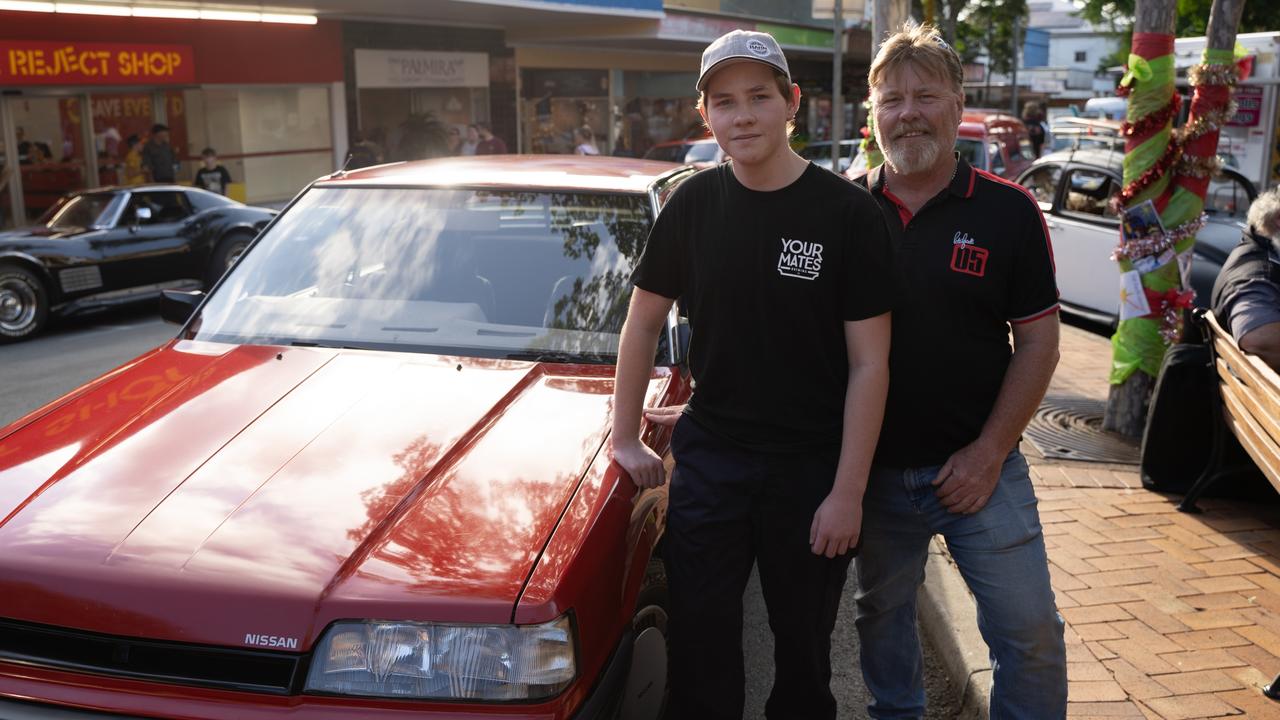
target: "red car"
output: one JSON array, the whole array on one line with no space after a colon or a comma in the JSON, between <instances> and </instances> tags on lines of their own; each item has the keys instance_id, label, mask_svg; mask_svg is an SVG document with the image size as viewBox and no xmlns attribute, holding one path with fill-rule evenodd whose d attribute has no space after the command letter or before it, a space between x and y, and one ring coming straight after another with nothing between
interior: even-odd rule
<instances>
[{"instance_id":1,"label":"red car","mask_svg":"<svg viewBox=\"0 0 1280 720\"><path fill-rule=\"evenodd\" d=\"M540 156L467 158L403 164L329 176L306 189L255 241L209 294L166 291L161 314L184 325L175 339L0 430L0 717L329 718L563 719L660 718L665 700L665 580L660 558L666 506L665 488L641 491L609 460L614 363L630 278L658 206L692 169L642 160ZM656 406L683 403L691 390L683 359L687 335L672 312L646 400ZM643 438L667 458L669 431L651 425Z\"/></svg>"},{"instance_id":2,"label":"red car","mask_svg":"<svg viewBox=\"0 0 1280 720\"><path fill-rule=\"evenodd\" d=\"M691 164L698 168L712 167L726 160L724 152L714 137L702 137L662 142L654 145L644 154L644 159Z\"/></svg>"}]
</instances>

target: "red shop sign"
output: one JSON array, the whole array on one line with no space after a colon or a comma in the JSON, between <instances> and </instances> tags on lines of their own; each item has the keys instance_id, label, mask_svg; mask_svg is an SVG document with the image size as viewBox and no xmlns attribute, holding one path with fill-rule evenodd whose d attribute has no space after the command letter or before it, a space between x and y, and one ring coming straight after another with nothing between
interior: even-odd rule
<instances>
[{"instance_id":1,"label":"red shop sign","mask_svg":"<svg viewBox=\"0 0 1280 720\"><path fill-rule=\"evenodd\" d=\"M190 46L0 40L0 86L59 85L136 85L191 84L195 82L194 54Z\"/></svg>"}]
</instances>

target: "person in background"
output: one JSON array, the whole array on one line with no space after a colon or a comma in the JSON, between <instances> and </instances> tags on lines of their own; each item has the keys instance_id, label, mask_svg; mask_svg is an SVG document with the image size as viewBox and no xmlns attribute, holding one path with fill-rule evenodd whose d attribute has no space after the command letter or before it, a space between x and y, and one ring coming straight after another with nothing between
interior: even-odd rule
<instances>
[{"instance_id":1,"label":"person in background","mask_svg":"<svg viewBox=\"0 0 1280 720\"><path fill-rule=\"evenodd\" d=\"M1039 104L1033 101L1028 101L1024 106L1021 118L1027 129L1034 154L1039 157L1046 138L1045 126L1043 122L1044 117Z\"/></svg>"},{"instance_id":2,"label":"person in background","mask_svg":"<svg viewBox=\"0 0 1280 720\"><path fill-rule=\"evenodd\" d=\"M466 137L460 148L460 154L466 156L472 156L477 154L477 150L480 140L479 129L476 124L469 124L466 129Z\"/></svg>"},{"instance_id":3,"label":"person in background","mask_svg":"<svg viewBox=\"0 0 1280 720\"><path fill-rule=\"evenodd\" d=\"M123 160L123 169L122 184L127 185L137 185L146 182L141 152L143 147L143 143L137 134L131 134L126 139L125 144L126 150Z\"/></svg>"},{"instance_id":4,"label":"person in background","mask_svg":"<svg viewBox=\"0 0 1280 720\"><path fill-rule=\"evenodd\" d=\"M224 196L228 194L228 187L232 181L229 171L223 166L219 164L216 152L212 147L205 147L201 153L203 167L196 172L193 185Z\"/></svg>"},{"instance_id":5,"label":"person in background","mask_svg":"<svg viewBox=\"0 0 1280 720\"><path fill-rule=\"evenodd\" d=\"M176 157L170 142L169 128L163 124L156 124L152 127L149 140L145 144L141 152L143 164L143 169L148 181L159 183L173 183L176 179L175 169Z\"/></svg>"},{"instance_id":6,"label":"person in background","mask_svg":"<svg viewBox=\"0 0 1280 720\"><path fill-rule=\"evenodd\" d=\"M1249 208L1246 229L1240 243L1230 254L1218 276L1212 292L1212 309L1220 325L1229 332L1243 351L1257 355L1271 368L1280 373L1280 249L1276 246L1280 235L1280 188L1273 188L1258 196Z\"/></svg>"},{"instance_id":7,"label":"person in background","mask_svg":"<svg viewBox=\"0 0 1280 720\"><path fill-rule=\"evenodd\" d=\"M578 155L599 155L599 151L594 142L594 135L589 126L584 126L574 129L574 138L575 144L574 153Z\"/></svg>"},{"instance_id":8,"label":"person in background","mask_svg":"<svg viewBox=\"0 0 1280 720\"><path fill-rule=\"evenodd\" d=\"M0 228L5 227L5 211L9 203L7 188L8 188L13 171L11 164L0 165Z\"/></svg>"},{"instance_id":9,"label":"person in background","mask_svg":"<svg viewBox=\"0 0 1280 720\"><path fill-rule=\"evenodd\" d=\"M475 154L479 155L498 154L506 154L508 150L505 142L494 134L488 124L484 123L477 123L476 126L479 134L480 140L476 148Z\"/></svg>"},{"instance_id":10,"label":"person in background","mask_svg":"<svg viewBox=\"0 0 1280 720\"><path fill-rule=\"evenodd\" d=\"M451 125L448 129L446 136L446 154L449 156L456 156L461 154L462 144L460 131L458 127Z\"/></svg>"}]
</instances>

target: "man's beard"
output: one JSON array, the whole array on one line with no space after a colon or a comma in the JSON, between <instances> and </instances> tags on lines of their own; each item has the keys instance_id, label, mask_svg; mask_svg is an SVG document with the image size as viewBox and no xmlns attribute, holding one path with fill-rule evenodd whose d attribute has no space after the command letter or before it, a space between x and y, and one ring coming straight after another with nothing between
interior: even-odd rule
<instances>
[{"instance_id":1,"label":"man's beard","mask_svg":"<svg viewBox=\"0 0 1280 720\"><path fill-rule=\"evenodd\" d=\"M928 170L938 161L942 148L937 135L925 124L898 128L897 132L899 136L887 142L877 125L876 131L877 141L883 153L886 162L899 175L909 175ZM901 133L923 131L929 134L902 143Z\"/></svg>"}]
</instances>

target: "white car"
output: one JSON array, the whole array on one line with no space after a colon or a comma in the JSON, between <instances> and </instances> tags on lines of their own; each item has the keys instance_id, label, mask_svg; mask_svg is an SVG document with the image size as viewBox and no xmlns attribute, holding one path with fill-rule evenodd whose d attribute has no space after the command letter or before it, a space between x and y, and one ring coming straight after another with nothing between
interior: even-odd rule
<instances>
[{"instance_id":1,"label":"white car","mask_svg":"<svg viewBox=\"0 0 1280 720\"><path fill-rule=\"evenodd\" d=\"M1100 150L1061 151L1042 157L1019 176L1018 182L1029 189L1038 201L1050 233L1063 310L1111 324L1118 317L1120 281L1118 264L1109 258L1120 239L1120 219L1111 209L1110 198L1121 189L1123 153ZM1208 307L1214 282L1227 256L1240 240L1248 207L1257 194L1253 184L1234 170L1226 169L1209 184L1205 208L1209 220L1196 237L1190 284L1196 292L1195 305Z\"/></svg>"}]
</instances>

